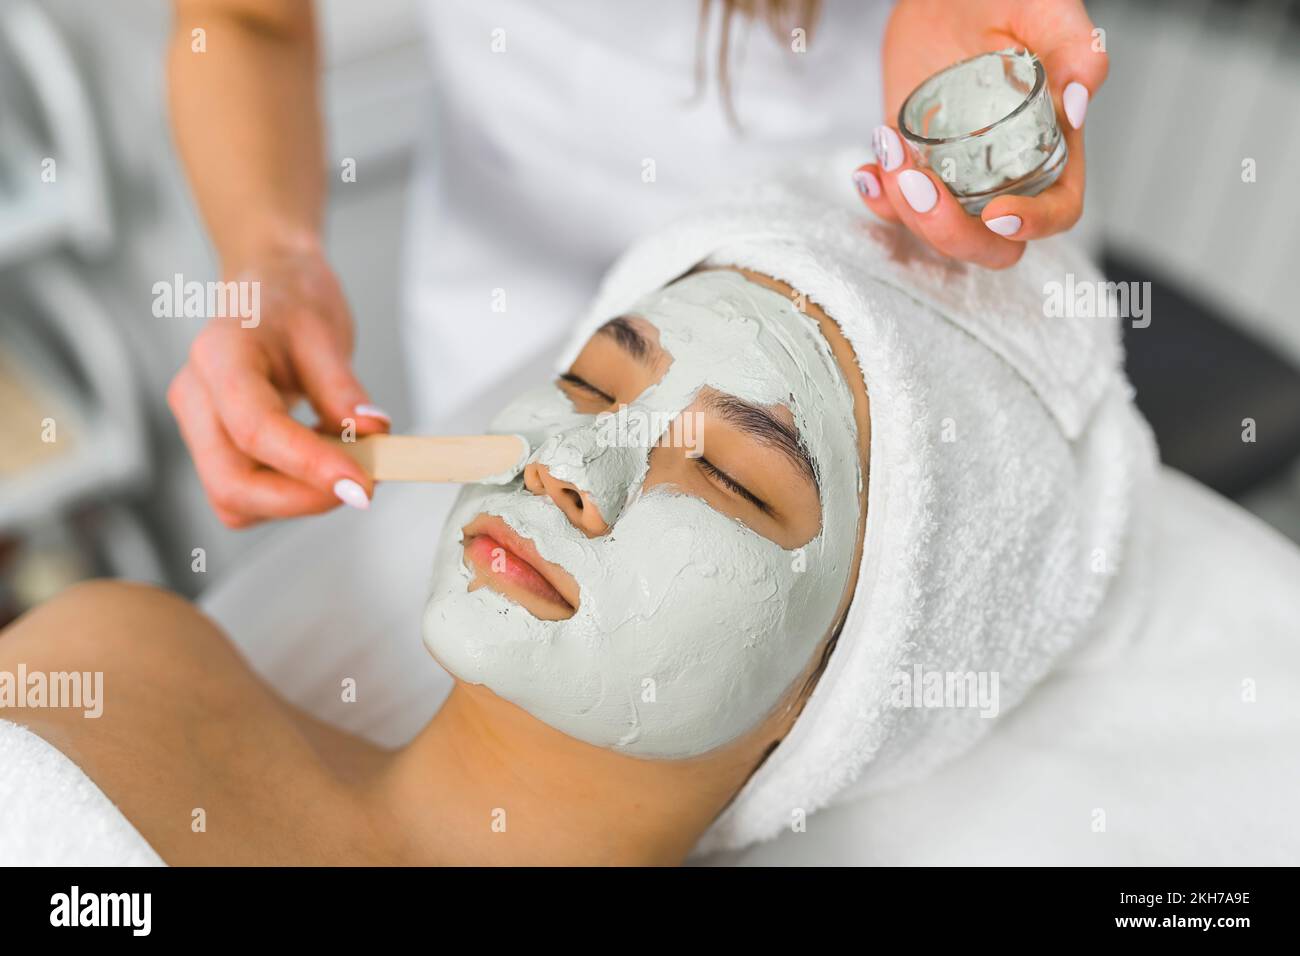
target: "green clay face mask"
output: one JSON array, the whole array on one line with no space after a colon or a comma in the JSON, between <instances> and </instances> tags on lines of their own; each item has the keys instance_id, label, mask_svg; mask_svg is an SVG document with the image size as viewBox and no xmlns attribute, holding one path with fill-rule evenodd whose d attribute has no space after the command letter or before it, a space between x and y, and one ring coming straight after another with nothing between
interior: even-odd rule
<instances>
[{"instance_id":1,"label":"green clay face mask","mask_svg":"<svg viewBox=\"0 0 1300 956\"><path fill-rule=\"evenodd\" d=\"M423 637L429 651L459 680L482 684L554 728L585 742L644 757L681 758L704 754L756 728L806 668L832 626L853 560L859 517L859 453L851 393L819 327L784 297L732 271L695 273L643 298L630 312L655 326L672 362L662 379L626 406L643 421L672 422L706 386L751 403L788 408L818 476L821 530L801 548L785 549L697 497L666 485L643 488L651 450L663 433L611 443L608 415L578 414L560 389L550 385L517 398L493 423L492 431L522 434L536 450L530 459L590 495L611 527L603 536L587 537L549 497L529 493L518 480L504 487L466 486L453 508L437 551L433 581L423 620ZM576 580L580 594L573 617L546 622L488 587L471 590L459 530L480 514L495 515Z\"/></svg>"}]
</instances>

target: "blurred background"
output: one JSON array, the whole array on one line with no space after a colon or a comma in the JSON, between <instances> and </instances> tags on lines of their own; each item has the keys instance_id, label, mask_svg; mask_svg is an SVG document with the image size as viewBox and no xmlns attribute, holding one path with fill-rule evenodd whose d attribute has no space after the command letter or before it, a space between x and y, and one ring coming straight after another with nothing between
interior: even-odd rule
<instances>
[{"instance_id":1,"label":"blurred background","mask_svg":"<svg viewBox=\"0 0 1300 956\"><path fill-rule=\"evenodd\" d=\"M160 0L0 0L0 408L0 624L79 578L108 574L163 583L191 596L284 528L283 524L232 533L213 518L165 403L165 390L203 320L152 316L153 284L174 274L215 279L216 267L172 148L165 103L164 60L171 8ZM1110 80L1088 111L1089 198L1079 233L1112 278L1152 282L1151 326L1127 332L1130 374L1168 462L1232 498L1300 542L1300 176L1300 0L1097 0L1087 4L1112 57ZM397 322L406 194L414 153L438 131L416 0L320 0L331 166L350 156L365 173L344 188L334 176L327 239L359 327L358 373L401 428L411 417ZM1241 440L1246 417L1255 421L1255 442ZM863 116L864 145L876 117Z\"/></svg>"}]
</instances>

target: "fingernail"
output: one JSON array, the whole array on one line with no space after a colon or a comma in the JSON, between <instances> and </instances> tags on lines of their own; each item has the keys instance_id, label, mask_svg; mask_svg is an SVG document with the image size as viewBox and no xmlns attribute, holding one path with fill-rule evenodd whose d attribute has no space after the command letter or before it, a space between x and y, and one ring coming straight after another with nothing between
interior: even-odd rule
<instances>
[{"instance_id":1,"label":"fingernail","mask_svg":"<svg viewBox=\"0 0 1300 956\"><path fill-rule=\"evenodd\" d=\"M333 486L333 493L344 503L351 507L361 510L368 510L370 502L363 488L353 480L344 478L337 480Z\"/></svg>"},{"instance_id":2,"label":"fingernail","mask_svg":"<svg viewBox=\"0 0 1300 956\"><path fill-rule=\"evenodd\" d=\"M993 232L1004 237L1009 237L1018 232L1022 225L1022 219L1015 215L1005 215L985 221L985 225Z\"/></svg>"},{"instance_id":3,"label":"fingernail","mask_svg":"<svg viewBox=\"0 0 1300 956\"><path fill-rule=\"evenodd\" d=\"M925 213L931 210L936 204L938 200L938 195L933 183L925 174L915 170L906 170L899 174L898 181L899 187L910 207L918 213Z\"/></svg>"},{"instance_id":4,"label":"fingernail","mask_svg":"<svg viewBox=\"0 0 1300 956\"><path fill-rule=\"evenodd\" d=\"M859 169L853 173L853 180L860 194L873 199L879 197L881 193L881 188L878 180L874 174L867 170Z\"/></svg>"},{"instance_id":5,"label":"fingernail","mask_svg":"<svg viewBox=\"0 0 1300 956\"><path fill-rule=\"evenodd\" d=\"M877 126L873 133L873 149L880 164L885 171L893 171L903 162L902 144L894 130L887 125Z\"/></svg>"},{"instance_id":6,"label":"fingernail","mask_svg":"<svg viewBox=\"0 0 1300 956\"><path fill-rule=\"evenodd\" d=\"M381 419L387 423L391 424L392 420L390 415L383 409L377 405L369 404L360 404L355 406L354 413L361 416L377 418Z\"/></svg>"},{"instance_id":7,"label":"fingernail","mask_svg":"<svg viewBox=\"0 0 1300 956\"><path fill-rule=\"evenodd\" d=\"M1082 128L1086 113L1089 99L1089 93L1086 87L1077 82L1071 82L1065 88L1062 94L1062 104L1068 120L1075 130Z\"/></svg>"}]
</instances>

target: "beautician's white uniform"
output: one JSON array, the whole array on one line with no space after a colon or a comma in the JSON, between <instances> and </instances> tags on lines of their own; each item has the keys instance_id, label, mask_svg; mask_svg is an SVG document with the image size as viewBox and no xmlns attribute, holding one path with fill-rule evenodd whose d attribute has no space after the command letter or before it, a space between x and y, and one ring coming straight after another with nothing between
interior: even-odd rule
<instances>
[{"instance_id":1,"label":"beautician's white uniform","mask_svg":"<svg viewBox=\"0 0 1300 956\"><path fill-rule=\"evenodd\" d=\"M579 0L428 0L424 3L439 110L411 198L405 289L406 350L417 417L426 422L454 415L562 335L594 292L599 274L628 243L717 191L720 186L816 148L864 142L881 117L880 43L890 5L882 0L827 0L805 54L791 54L791 38L779 42L765 23L736 15L732 25L731 86L740 132L727 124L715 72L722 5L714 2L704 48L705 82L694 101L700 0L625 2Z\"/></svg>"}]
</instances>

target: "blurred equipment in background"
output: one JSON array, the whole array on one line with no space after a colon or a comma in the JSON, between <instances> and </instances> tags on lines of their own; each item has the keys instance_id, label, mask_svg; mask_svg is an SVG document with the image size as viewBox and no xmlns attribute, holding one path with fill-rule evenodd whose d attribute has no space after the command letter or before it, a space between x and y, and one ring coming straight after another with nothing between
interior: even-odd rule
<instances>
[{"instance_id":1,"label":"blurred equipment in background","mask_svg":"<svg viewBox=\"0 0 1300 956\"><path fill-rule=\"evenodd\" d=\"M1149 326L1125 322L1125 345L1137 403L1154 427L1163 460L1239 503L1300 542L1300 306L1295 270L1300 266L1300 75L1300 0L1086 0L1109 56L1110 77L1088 113L1088 198L1083 224L1110 281L1150 282Z\"/></svg>"},{"instance_id":2,"label":"blurred equipment in background","mask_svg":"<svg viewBox=\"0 0 1300 956\"><path fill-rule=\"evenodd\" d=\"M1146 265L1106 255L1102 264L1107 277L1116 282L1150 281L1152 309L1159 318L1143 329L1125 323L1126 370L1136 389L1137 403L1157 434L1162 460L1229 497L1239 498L1275 480L1286 478L1290 465L1300 457L1300 370Z\"/></svg>"},{"instance_id":3,"label":"blurred equipment in background","mask_svg":"<svg viewBox=\"0 0 1300 956\"><path fill-rule=\"evenodd\" d=\"M5 409L0 425L0 624L76 580L104 574L156 581L161 579L155 551L126 499L145 486L148 472L143 417L129 354L109 316L78 275L78 258L92 259L110 248L112 230L102 152L90 102L70 54L54 25L34 2L0 1L0 408Z\"/></svg>"}]
</instances>

